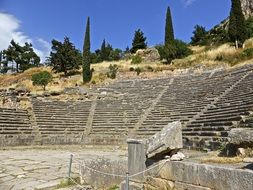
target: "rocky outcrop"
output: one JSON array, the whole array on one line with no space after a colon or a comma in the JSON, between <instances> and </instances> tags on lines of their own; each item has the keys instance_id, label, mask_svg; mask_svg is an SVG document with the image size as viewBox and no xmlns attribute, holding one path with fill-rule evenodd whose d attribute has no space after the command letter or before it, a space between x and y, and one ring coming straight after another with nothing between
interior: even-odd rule
<instances>
[{"instance_id":1,"label":"rocky outcrop","mask_svg":"<svg viewBox=\"0 0 253 190\"><path fill-rule=\"evenodd\" d=\"M245 16L247 18L253 15L253 0L241 0L241 4L243 13Z\"/></svg>"},{"instance_id":2,"label":"rocky outcrop","mask_svg":"<svg viewBox=\"0 0 253 190\"><path fill-rule=\"evenodd\" d=\"M155 48L148 48L146 49L139 49L136 53L136 55L139 55L145 63L146 62L153 62L158 61L160 60L160 56L158 50Z\"/></svg>"}]
</instances>

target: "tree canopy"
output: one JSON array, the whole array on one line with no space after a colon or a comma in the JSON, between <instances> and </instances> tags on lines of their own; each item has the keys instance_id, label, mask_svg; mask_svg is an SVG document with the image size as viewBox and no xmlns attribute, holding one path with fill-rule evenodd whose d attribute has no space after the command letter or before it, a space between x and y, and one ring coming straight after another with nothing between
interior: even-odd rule
<instances>
[{"instance_id":1,"label":"tree canopy","mask_svg":"<svg viewBox=\"0 0 253 190\"><path fill-rule=\"evenodd\" d=\"M135 31L134 37L132 43L131 53L135 53L138 49L146 49L147 47L146 37L144 37L144 33L139 29Z\"/></svg>"},{"instance_id":2,"label":"tree canopy","mask_svg":"<svg viewBox=\"0 0 253 190\"><path fill-rule=\"evenodd\" d=\"M83 52L83 82L89 82L91 80L92 76L92 72L90 68L91 61L90 44L90 19L88 16L86 27L85 35L84 39Z\"/></svg>"},{"instance_id":3,"label":"tree canopy","mask_svg":"<svg viewBox=\"0 0 253 190\"><path fill-rule=\"evenodd\" d=\"M43 71L38 73L37 73L32 76L32 79L33 85L43 86L43 90L45 90L47 85L51 82L53 78L52 74L47 71Z\"/></svg>"},{"instance_id":4,"label":"tree canopy","mask_svg":"<svg viewBox=\"0 0 253 190\"><path fill-rule=\"evenodd\" d=\"M240 0L232 0L232 4L230 13L230 17L228 29L228 33L231 41L236 43L236 46L242 46L244 42L247 38L247 30L245 22L245 19L243 14Z\"/></svg>"},{"instance_id":5,"label":"tree canopy","mask_svg":"<svg viewBox=\"0 0 253 190\"><path fill-rule=\"evenodd\" d=\"M170 7L167 8L166 18L165 33L165 40L164 45L167 46L168 46L173 44L175 39L174 38L174 33L172 20Z\"/></svg>"},{"instance_id":6,"label":"tree canopy","mask_svg":"<svg viewBox=\"0 0 253 190\"><path fill-rule=\"evenodd\" d=\"M67 37L65 37L63 43L59 41L55 40L52 40L52 50L50 54L50 58L49 65L53 67L53 71L57 72L55 73L63 72L66 77L68 75L70 71L77 69L79 69L79 67L82 63L82 58L81 54L70 41L71 40Z\"/></svg>"},{"instance_id":7,"label":"tree canopy","mask_svg":"<svg viewBox=\"0 0 253 190\"><path fill-rule=\"evenodd\" d=\"M25 43L24 47L20 45L13 40L10 43L9 47L5 50L3 50L2 55L2 59L1 63L3 64L5 68L4 69L6 73L8 70L9 69L5 67L7 67L9 62L11 62L15 64L16 66L15 72L22 72L32 67L38 66L40 62L40 57L35 53L31 43Z\"/></svg>"},{"instance_id":8,"label":"tree canopy","mask_svg":"<svg viewBox=\"0 0 253 190\"><path fill-rule=\"evenodd\" d=\"M193 35L191 38L191 44L194 45L206 45L207 41L207 36L208 32L206 31L205 27L198 25L197 24L194 28Z\"/></svg>"}]
</instances>

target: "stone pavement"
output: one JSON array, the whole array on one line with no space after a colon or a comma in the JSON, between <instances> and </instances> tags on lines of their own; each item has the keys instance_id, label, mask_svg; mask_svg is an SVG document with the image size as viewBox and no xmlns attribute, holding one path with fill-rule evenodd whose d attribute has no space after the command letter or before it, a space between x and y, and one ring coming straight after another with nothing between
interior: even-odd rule
<instances>
[{"instance_id":1,"label":"stone pavement","mask_svg":"<svg viewBox=\"0 0 253 190\"><path fill-rule=\"evenodd\" d=\"M74 154L73 170L72 176L77 176L78 172L78 165L75 159L80 160L94 160L98 158L98 157L102 157L114 160L122 159L126 159L126 150L120 150L119 147L91 147L69 146L52 146L48 147L24 147L12 148L5 150L0 150L0 190L14 190L47 189L53 189L66 177L67 177L70 154Z\"/></svg>"}]
</instances>

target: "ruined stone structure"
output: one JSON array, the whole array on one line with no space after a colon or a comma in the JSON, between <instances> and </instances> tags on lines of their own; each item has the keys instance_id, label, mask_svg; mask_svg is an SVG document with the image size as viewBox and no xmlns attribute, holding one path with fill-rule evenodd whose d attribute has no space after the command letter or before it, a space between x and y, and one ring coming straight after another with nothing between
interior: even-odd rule
<instances>
[{"instance_id":1,"label":"ruined stone structure","mask_svg":"<svg viewBox=\"0 0 253 190\"><path fill-rule=\"evenodd\" d=\"M187 74L164 78L148 80L131 80L118 82L102 88L92 90L93 95L92 99L85 97L75 101L62 101L53 99L49 97L40 98L32 97L28 97L31 105L29 109L16 108L0 108L0 146L15 145L46 144L123 144L128 137L147 138L159 131L166 125L171 122L180 121L183 127L183 132L184 146L188 148L200 148L217 149L222 142L227 142L229 129L237 127L242 121L245 125L249 125L252 121L245 121L245 117L251 114L253 110L253 65L247 65L230 70L210 71L199 74Z\"/></svg>"}]
</instances>

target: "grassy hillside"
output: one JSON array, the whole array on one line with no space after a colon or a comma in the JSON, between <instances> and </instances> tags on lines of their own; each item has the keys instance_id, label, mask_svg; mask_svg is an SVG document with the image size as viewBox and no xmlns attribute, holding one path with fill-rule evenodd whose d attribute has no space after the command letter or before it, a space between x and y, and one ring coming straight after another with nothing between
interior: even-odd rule
<instances>
[{"instance_id":1,"label":"grassy hillside","mask_svg":"<svg viewBox=\"0 0 253 190\"><path fill-rule=\"evenodd\" d=\"M224 44L217 47L213 47L195 46L191 47L193 54L183 59L173 60L173 63L169 65L163 64L160 62L143 62L139 64L132 64L130 60L124 60L112 62L104 62L97 64L93 64L92 67L94 70L91 82L87 84L82 84L81 69L80 73L66 78L62 77L62 73L56 74L52 72L50 67L33 68L28 70L23 73L15 74L0 75L0 88L24 88L28 89L34 93L42 93L43 91L41 87L33 86L31 80L32 75L41 71L46 70L52 73L54 78L47 88L48 91L60 91L67 87L82 86L90 87L96 85L102 85L113 82L117 80L124 80L132 78L146 78L163 77L177 73L179 73L183 70L188 68L200 70L207 69L211 69L219 67L228 68L243 64L252 63L253 61L253 39L246 41L244 49L236 49L228 44ZM116 79L109 79L107 76L108 68L110 64L117 65L118 70ZM137 76L136 68L141 72Z\"/></svg>"}]
</instances>

